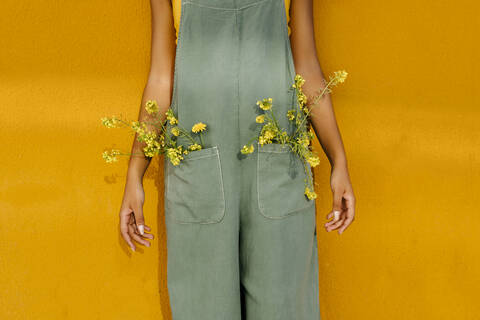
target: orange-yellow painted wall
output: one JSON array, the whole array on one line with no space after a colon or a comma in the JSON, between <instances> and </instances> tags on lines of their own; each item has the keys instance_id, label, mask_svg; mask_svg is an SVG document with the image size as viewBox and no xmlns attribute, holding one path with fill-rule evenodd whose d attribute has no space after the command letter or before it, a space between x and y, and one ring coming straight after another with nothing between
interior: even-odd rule
<instances>
[{"instance_id":1,"label":"orange-yellow painted wall","mask_svg":"<svg viewBox=\"0 0 480 320\"><path fill-rule=\"evenodd\" d=\"M479 5L473 1L368 1L315 1L316 34L319 57L326 74L344 68L351 74L346 83L335 90L333 99L348 154L352 179L358 201L356 222L344 234L326 233L322 227L331 202L326 158L317 171L321 309L323 320L398 319L479 319L478 290L480 286L480 214L477 203L480 183L478 56ZM131 138L126 131L106 129L100 126L99 117L116 114L135 119L149 66L150 16L148 1L45 1L2 0L0 6L0 319L169 319L166 281L165 234L162 209L162 169L158 161L153 162L146 175L146 221L153 227L156 238L153 246L132 255L117 234L117 222L127 163L126 159L113 166L104 163L100 155L104 147L118 147L129 151Z\"/></svg>"}]
</instances>

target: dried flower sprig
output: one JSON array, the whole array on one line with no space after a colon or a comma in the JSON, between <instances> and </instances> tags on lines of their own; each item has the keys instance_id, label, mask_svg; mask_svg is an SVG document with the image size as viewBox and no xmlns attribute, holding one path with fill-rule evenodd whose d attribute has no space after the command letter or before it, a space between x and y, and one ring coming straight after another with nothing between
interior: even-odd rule
<instances>
[{"instance_id":1,"label":"dried flower sprig","mask_svg":"<svg viewBox=\"0 0 480 320\"><path fill-rule=\"evenodd\" d=\"M294 129L292 133L288 133L285 128L280 128L273 111L273 101L272 97L257 101L259 108L263 110L262 114L256 117L255 122L262 125L258 134L250 139L241 149L241 153L246 154L254 153L255 148L252 142L257 141L261 147L265 144L276 143L285 144L289 146L292 152L296 153L302 160L306 174L304 193L309 200L314 200L317 196L314 190L313 178L308 170L308 163L312 167L316 166L321 162L318 156L312 149L311 141L313 140L314 134L311 128L311 123L310 114L312 109L325 94L332 92L332 87L344 82L348 74L345 70L334 72L333 76L329 76L329 81L325 81L325 85L312 100L314 101L307 105L308 100L302 89L305 80L301 75L297 74L291 87L296 90L298 106L294 105L292 109L288 110L286 116L289 122L293 124Z\"/></svg>"},{"instance_id":2,"label":"dried flower sprig","mask_svg":"<svg viewBox=\"0 0 480 320\"><path fill-rule=\"evenodd\" d=\"M201 150L204 147L202 135L207 129L207 125L201 122L196 123L192 126L191 131L183 128L178 125L178 120L172 109L169 108L165 113L165 120L161 121L159 115L159 106L155 100L148 100L144 106L148 114L153 116L153 121L133 121L129 122L121 119L115 116L101 118L102 124L107 128L116 128L125 127L130 129L137 134L137 141L144 143L142 151L144 156L150 158L163 153L170 161L174 165L178 165L183 160L185 155L193 151ZM117 155L124 155L128 156L135 153L122 153L119 149L105 150L102 154L103 159L108 163L112 163L118 161ZM181 145L177 143L178 137L185 137L189 143L188 145ZM171 128L168 133L166 122L169 122ZM154 130L149 131L147 125L154 126Z\"/></svg>"}]
</instances>

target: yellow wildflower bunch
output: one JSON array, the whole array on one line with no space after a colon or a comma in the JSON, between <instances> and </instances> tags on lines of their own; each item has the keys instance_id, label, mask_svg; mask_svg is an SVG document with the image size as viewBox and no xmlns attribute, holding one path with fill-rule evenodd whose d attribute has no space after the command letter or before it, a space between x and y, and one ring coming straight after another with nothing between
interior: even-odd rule
<instances>
[{"instance_id":1,"label":"yellow wildflower bunch","mask_svg":"<svg viewBox=\"0 0 480 320\"><path fill-rule=\"evenodd\" d=\"M168 158L173 165L178 165L184 158L183 156L193 151L200 150L203 148L202 134L206 131L207 125L201 122L196 123L192 128L191 131L199 136L199 141L188 131L178 125L178 120L172 109L169 108L165 113L166 118L163 121L160 117L156 118L154 117L159 114L159 108L158 103L154 100L148 100L145 104L145 109L149 115L149 120L153 117L153 121L133 121L129 122L116 117L109 118L105 117L101 118L102 123L105 127L110 128L118 127L122 126L130 128L136 135L137 141L144 143L142 150L144 156L151 158L156 155L163 154ZM107 163L118 162L117 155L132 155L122 153L116 149L102 152L102 156ZM189 142L188 147L178 144L178 137L185 137ZM167 129L168 125L173 126ZM153 127L153 130L148 129Z\"/></svg>"},{"instance_id":2,"label":"yellow wildflower bunch","mask_svg":"<svg viewBox=\"0 0 480 320\"><path fill-rule=\"evenodd\" d=\"M241 149L241 154L248 154L254 152L253 141L257 140L258 144L262 146L266 144L273 143L288 144L292 152L296 153L302 160L305 170L307 174L305 192L305 196L310 200L314 200L317 196L314 190L313 182L313 178L308 170L308 164L312 167L319 165L320 159L316 153L311 149L311 142L314 137L314 133L311 129L310 113L311 109L307 104L308 100L302 89L305 79L297 73L294 78L294 82L291 87L296 91L297 102L286 114L287 119L295 126L290 132L283 128L280 128L273 111L273 99L269 97L256 102L262 113L255 118L256 124L263 124L258 134L251 139ZM336 71L330 78L329 82L326 82L319 95L314 97L314 100L309 104L312 106L327 93L331 92L330 88L344 82L348 74L346 71Z\"/></svg>"}]
</instances>

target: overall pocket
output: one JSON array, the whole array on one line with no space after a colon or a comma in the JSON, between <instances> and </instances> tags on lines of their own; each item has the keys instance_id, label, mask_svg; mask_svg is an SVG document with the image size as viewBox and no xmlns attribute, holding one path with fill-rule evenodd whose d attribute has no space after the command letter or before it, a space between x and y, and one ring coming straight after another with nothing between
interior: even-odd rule
<instances>
[{"instance_id":1,"label":"overall pocket","mask_svg":"<svg viewBox=\"0 0 480 320\"><path fill-rule=\"evenodd\" d=\"M185 155L183 160L176 166L167 160L165 195L166 214L178 223L190 223L203 224L218 223L223 219L225 212L225 201L223 180L218 146L212 147L190 152L189 154Z\"/></svg>"},{"instance_id":2,"label":"overall pocket","mask_svg":"<svg viewBox=\"0 0 480 320\"><path fill-rule=\"evenodd\" d=\"M305 189L305 180L307 176L302 161L299 156L292 152L288 145L274 144L257 145L257 182L258 204L260 213L267 218L276 219L287 217L311 206L315 203L313 200L308 200L304 193ZM307 169L310 170L310 166L307 163Z\"/></svg>"}]
</instances>

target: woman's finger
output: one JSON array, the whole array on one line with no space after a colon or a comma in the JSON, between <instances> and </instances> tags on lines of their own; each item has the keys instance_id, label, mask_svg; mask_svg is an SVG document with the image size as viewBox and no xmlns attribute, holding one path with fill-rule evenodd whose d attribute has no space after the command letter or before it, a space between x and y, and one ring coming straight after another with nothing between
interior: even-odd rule
<instances>
[{"instance_id":1,"label":"woman's finger","mask_svg":"<svg viewBox=\"0 0 480 320\"><path fill-rule=\"evenodd\" d=\"M333 217L333 211L329 212L326 216L326 218L327 220Z\"/></svg>"},{"instance_id":2,"label":"woman's finger","mask_svg":"<svg viewBox=\"0 0 480 320\"><path fill-rule=\"evenodd\" d=\"M124 240L125 240L132 250L133 251L137 250L129 234L129 230L128 225L130 218L130 214L126 211L121 211L119 225L121 234Z\"/></svg>"},{"instance_id":3,"label":"woman's finger","mask_svg":"<svg viewBox=\"0 0 480 320\"><path fill-rule=\"evenodd\" d=\"M144 235L142 235L143 238L154 239L154 235L149 233L145 232Z\"/></svg>"},{"instance_id":4,"label":"woman's finger","mask_svg":"<svg viewBox=\"0 0 480 320\"><path fill-rule=\"evenodd\" d=\"M143 211L142 204L137 204L134 209L134 213L136 226L140 234L143 235L144 233L145 222L144 221Z\"/></svg>"},{"instance_id":5,"label":"woman's finger","mask_svg":"<svg viewBox=\"0 0 480 320\"><path fill-rule=\"evenodd\" d=\"M136 224L133 221L131 225L131 226L136 234L140 236L145 238L152 239L154 238L153 234L148 233L151 229L151 228L145 225L145 230L143 235L141 235L138 229Z\"/></svg>"},{"instance_id":6,"label":"woman's finger","mask_svg":"<svg viewBox=\"0 0 480 320\"><path fill-rule=\"evenodd\" d=\"M354 221L355 217L355 199L352 195L348 195L345 197L346 201L345 200L347 209L346 214L346 218L342 226L341 227L338 231L339 234L342 234L347 227Z\"/></svg>"},{"instance_id":7,"label":"woman's finger","mask_svg":"<svg viewBox=\"0 0 480 320\"><path fill-rule=\"evenodd\" d=\"M333 211L326 217L330 216L331 218L333 215L333 219L332 220L325 223L325 227L327 227L339 221L341 215L341 211Z\"/></svg>"},{"instance_id":8,"label":"woman's finger","mask_svg":"<svg viewBox=\"0 0 480 320\"><path fill-rule=\"evenodd\" d=\"M334 216L334 220L338 220L341 212L342 210L342 206L343 190L341 190L337 188L333 190L333 200L332 211Z\"/></svg>"},{"instance_id":9,"label":"woman's finger","mask_svg":"<svg viewBox=\"0 0 480 320\"><path fill-rule=\"evenodd\" d=\"M130 225L129 228L129 234L132 239L145 246L150 247L150 242L149 242L141 237L141 236L136 233L134 227Z\"/></svg>"},{"instance_id":10,"label":"woman's finger","mask_svg":"<svg viewBox=\"0 0 480 320\"><path fill-rule=\"evenodd\" d=\"M346 218L344 212L339 219L340 220L334 221L336 220L332 220L333 223L326 226L328 232L329 231L334 230L341 226Z\"/></svg>"}]
</instances>

